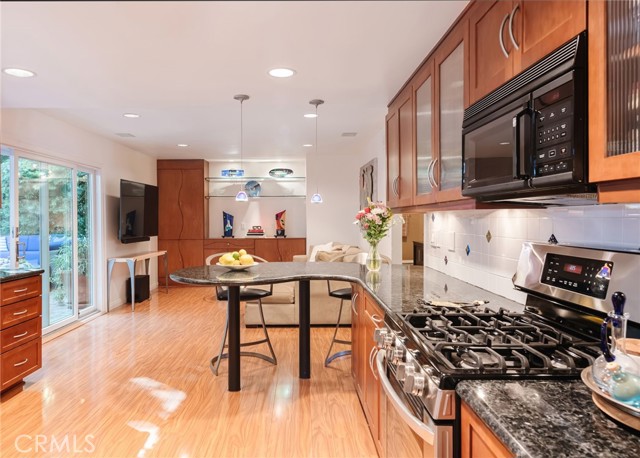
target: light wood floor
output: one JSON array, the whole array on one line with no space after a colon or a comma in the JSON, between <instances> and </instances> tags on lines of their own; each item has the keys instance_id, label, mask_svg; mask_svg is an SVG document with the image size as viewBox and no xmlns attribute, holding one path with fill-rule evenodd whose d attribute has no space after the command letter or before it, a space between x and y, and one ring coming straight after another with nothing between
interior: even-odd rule
<instances>
[{"instance_id":1,"label":"light wood floor","mask_svg":"<svg viewBox=\"0 0 640 458\"><path fill-rule=\"evenodd\" d=\"M0 453L2 457L62 456L111 458L128 457L167 457L186 458L211 457L376 457L376 452L350 376L350 357L333 361L331 368L322 366L332 333L330 328L312 328L312 376L310 380L298 380L298 329L270 328L269 332L278 358L277 367L254 358L242 358L242 392L227 393L227 363L223 360L220 377L214 377L209 368L209 360L217 350L223 327L226 304L214 301L209 288L187 287L153 294L151 300L137 305L135 313L127 306L117 309L43 345L43 369L28 377L22 391L12 396L3 395L0 407ZM260 329L243 329L243 341L260 336Z\"/></svg>"}]
</instances>

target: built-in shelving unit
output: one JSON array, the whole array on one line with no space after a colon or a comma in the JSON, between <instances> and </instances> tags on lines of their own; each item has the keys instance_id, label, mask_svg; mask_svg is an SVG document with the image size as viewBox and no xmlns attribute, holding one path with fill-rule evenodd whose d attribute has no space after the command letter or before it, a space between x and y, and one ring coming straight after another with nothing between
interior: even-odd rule
<instances>
[{"instance_id":1,"label":"built-in shelving unit","mask_svg":"<svg viewBox=\"0 0 640 458\"><path fill-rule=\"evenodd\" d=\"M283 177L259 176L225 177L217 177L209 176L204 178L208 184L208 192L205 198L234 198L241 184L253 181L259 183L261 187L260 194L257 196L248 195L250 199L279 198L306 198L306 177L291 176Z\"/></svg>"}]
</instances>

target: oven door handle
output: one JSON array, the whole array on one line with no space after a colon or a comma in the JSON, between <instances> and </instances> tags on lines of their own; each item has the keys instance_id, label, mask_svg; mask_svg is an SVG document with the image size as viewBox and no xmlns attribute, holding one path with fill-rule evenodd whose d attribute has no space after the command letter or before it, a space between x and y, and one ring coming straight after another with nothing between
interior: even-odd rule
<instances>
[{"instance_id":1,"label":"oven door handle","mask_svg":"<svg viewBox=\"0 0 640 458\"><path fill-rule=\"evenodd\" d=\"M435 432L417 418L415 416L403 402L398 395L387 378L387 373L384 360L385 356L385 352L378 352L376 359L376 363L379 375L379 380L388 400L390 401L396 411L409 427L428 444L434 445Z\"/></svg>"},{"instance_id":2,"label":"oven door handle","mask_svg":"<svg viewBox=\"0 0 640 458\"><path fill-rule=\"evenodd\" d=\"M513 153L514 157L513 176L514 179L526 179L529 175L521 173L522 162L524 161L524 157L527 151L526 145L522 145L522 140L520 132L521 128L521 123L520 119L525 116L531 117L533 114L533 110L527 105L513 117Z\"/></svg>"}]
</instances>

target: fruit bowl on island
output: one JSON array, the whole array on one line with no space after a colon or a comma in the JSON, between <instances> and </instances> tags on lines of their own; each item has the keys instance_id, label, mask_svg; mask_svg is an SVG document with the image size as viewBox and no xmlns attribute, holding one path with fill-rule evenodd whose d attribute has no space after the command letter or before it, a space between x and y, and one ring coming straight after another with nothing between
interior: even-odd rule
<instances>
[{"instance_id":1,"label":"fruit bowl on island","mask_svg":"<svg viewBox=\"0 0 640 458\"><path fill-rule=\"evenodd\" d=\"M230 270L237 271L244 270L251 267L258 265L260 263L254 262L253 264L249 264L243 265L242 264L238 265L226 265L219 262L215 265L226 268Z\"/></svg>"}]
</instances>

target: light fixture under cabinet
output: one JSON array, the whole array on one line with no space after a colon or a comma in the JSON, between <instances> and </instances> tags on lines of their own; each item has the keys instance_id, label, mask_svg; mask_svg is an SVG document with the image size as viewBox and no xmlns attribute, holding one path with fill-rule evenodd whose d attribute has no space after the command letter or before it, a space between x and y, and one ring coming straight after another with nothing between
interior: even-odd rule
<instances>
[{"instance_id":1,"label":"light fixture under cabinet","mask_svg":"<svg viewBox=\"0 0 640 458\"><path fill-rule=\"evenodd\" d=\"M3 72L8 75L21 78L28 78L36 76L35 72L33 72L29 70L17 68L6 68L2 70L4 71Z\"/></svg>"}]
</instances>

